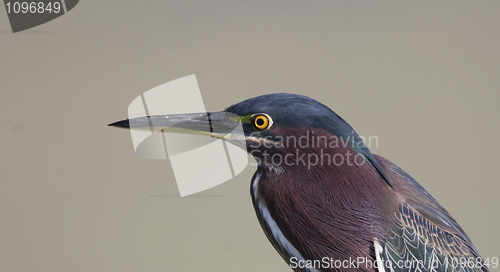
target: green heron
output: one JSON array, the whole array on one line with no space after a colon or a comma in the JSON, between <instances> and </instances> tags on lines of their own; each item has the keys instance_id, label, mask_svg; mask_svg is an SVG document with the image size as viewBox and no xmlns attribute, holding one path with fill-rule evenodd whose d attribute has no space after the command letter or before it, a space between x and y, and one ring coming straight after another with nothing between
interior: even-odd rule
<instances>
[{"instance_id":1,"label":"green heron","mask_svg":"<svg viewBox=\"0 0 500 272\"><path fill-rule=\"evenodd\" d=\"M385 158L372 154L352 127L328 107L306 96L282 93L255 97L231 106L220 112L155 116L149 116L116 122L109 126L128 128L133 121L136 129L153 127L157 130L207 135L220 138L244 148L259 163L251 182L251 196L258 220L268 239L293 271L489 271L478 252L462 228L436 200L408 174ZM241 123L244 135L230 135L234 128ZM234 139L244 137L244 144Z\"/></svg>"}]
</instances>

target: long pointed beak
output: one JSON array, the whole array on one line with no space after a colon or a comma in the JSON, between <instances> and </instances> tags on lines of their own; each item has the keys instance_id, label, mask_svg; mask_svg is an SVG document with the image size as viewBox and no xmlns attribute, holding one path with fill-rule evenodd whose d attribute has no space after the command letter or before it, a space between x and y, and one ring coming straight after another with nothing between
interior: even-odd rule
<instances>
[{"instance_id":1,"label":"long pointed beak","mask_svg":"<svg viewBox=\"0 0 500 272\"><path fill-rule=\"evenodd\" d=\"M222 112L203 113L183 114L161 115L150 116L128 119L109 124L110 126L127 129L155 132L160 132L160 131L176 133L191 134L209 136L224 139L230 141L235 138L243 138L244 136L241 126L241 120L238 115L231 113L222 111Z\"/></svg>"}]
</instances>

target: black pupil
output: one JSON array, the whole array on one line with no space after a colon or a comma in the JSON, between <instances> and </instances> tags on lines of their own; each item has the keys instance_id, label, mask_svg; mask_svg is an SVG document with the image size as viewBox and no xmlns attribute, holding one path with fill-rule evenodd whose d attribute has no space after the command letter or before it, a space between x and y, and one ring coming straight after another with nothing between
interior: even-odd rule
<instances>
[{"instance_id":1,"label":"black pupil","mask_svg":"<svg viewBox=\"0 0 500 272\"><path fill-rule=\"evenodd\" d=\"M265 123L264 120L262 118L260 118L256 120L256 124L259 126L265 125L263 124Z\"/></svg>"}]
</instances>

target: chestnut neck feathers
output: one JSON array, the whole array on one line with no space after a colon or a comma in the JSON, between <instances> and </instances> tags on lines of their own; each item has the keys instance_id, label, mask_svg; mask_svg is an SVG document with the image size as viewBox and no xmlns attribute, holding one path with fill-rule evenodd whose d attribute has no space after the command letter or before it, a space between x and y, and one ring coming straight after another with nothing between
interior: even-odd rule
<instances>
[{"instance_id":1,"label":"chestnut neck feathers","mask_svg":"<svg viewBox=\"0 0 500 272\"><path fill-rule=\"evenodd\" d=\"M355 256L374 256L371 248L375 237L380 238L390 223L382 205L388 205L387 198L394 193L371 163L360 157L351 147L336 136L324 130L318 129L304 129L300 132L295 129L280 128L274 132L278 135L292 135L305 136L294 146L275 146L264 149L277 157L284 158L281 163L269 156L265 156L261 153L253 154L262 160L258 170L260 177L258 181L258 195L253 194L253 198L259 197L284 235L306 259L320 259L324 257L343 259ZM311 158L318 156L319 162ZM260 215L261 224L265 224L262 217ZM259 203L254 198L254 205Z\"/></svg>"}]
</instances>

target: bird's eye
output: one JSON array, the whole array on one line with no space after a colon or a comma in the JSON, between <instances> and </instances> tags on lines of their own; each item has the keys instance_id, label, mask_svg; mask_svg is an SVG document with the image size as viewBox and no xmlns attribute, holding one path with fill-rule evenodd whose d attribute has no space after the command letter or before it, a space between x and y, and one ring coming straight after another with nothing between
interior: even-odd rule
<instances>
[{"instance_id":1,"label":"bird's eye","mask_svg":"<svg viewBox=\"0 0 500 272\"><path fill-rule=\"evenodd\" d=\"M270 125L270 119L267 115L261 114L257 115L253 118L253 123L255 127L256 128L260 130L264 130L268 128Z\"/></svg>"}]
</instances>

